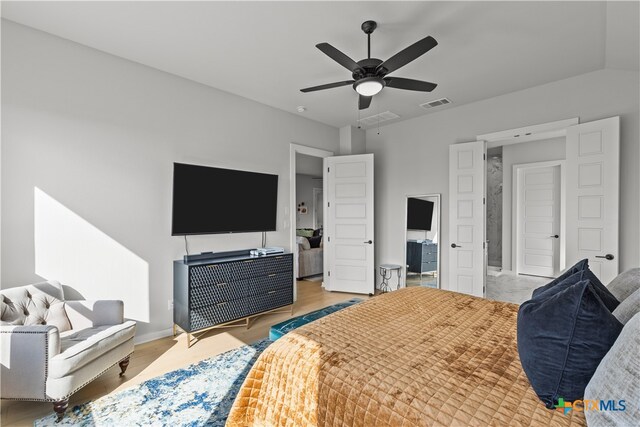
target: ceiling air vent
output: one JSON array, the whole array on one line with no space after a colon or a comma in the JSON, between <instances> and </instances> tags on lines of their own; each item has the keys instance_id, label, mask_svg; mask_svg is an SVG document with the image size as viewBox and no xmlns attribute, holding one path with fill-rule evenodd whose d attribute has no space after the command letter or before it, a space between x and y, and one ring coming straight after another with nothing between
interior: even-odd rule
<instances>
[{"instance_id":1,"label":"ceiling air vent","mask_svg":"<svg viewBox=\"0 0 640 427\"><path fill-rule=\"evenodd\" d=\"M443 98L439 99L421 104L419 106L425 109L429 109L440 106L449 104L452 102L447 98Z\"/></svg>"},{"instance_id":2,"label":"ceiling air vent","mask_svg":"<svg viewBox=\"0 0 640 427\"><path fill-rule=\"evenodd\" d=\"M386 111L378 114L360 119L359 121L362 126L376 125L383 122L395 119L400 117L400 116L390 111Z\"/></svg>"}]
</instances>

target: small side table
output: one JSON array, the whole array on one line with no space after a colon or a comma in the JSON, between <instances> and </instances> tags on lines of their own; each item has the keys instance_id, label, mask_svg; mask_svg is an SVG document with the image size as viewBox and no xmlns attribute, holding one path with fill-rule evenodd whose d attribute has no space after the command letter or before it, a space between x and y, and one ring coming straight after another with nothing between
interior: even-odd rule
<instances>
[{"instance_id":1,"label":"small side table","mask_svg":"<svg viewBox=\"0 0 640 427\"><path fill-rule=\"evenodd\" d=\"M379 266L379 273L382 279L380 286L381 293L391 292L391 289L389 281L392 277L395 270L397 275L397 279L396 290L400 287L402 267L400 265L390 264L383 264Z\"/></svg>"}]
</instances>

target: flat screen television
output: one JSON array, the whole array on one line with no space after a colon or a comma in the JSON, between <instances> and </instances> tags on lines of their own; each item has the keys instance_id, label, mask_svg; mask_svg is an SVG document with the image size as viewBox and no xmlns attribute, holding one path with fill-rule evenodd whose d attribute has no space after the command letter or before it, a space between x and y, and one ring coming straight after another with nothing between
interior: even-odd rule
<instances>
[{"instance_id":1,"label":"flat screen television","mask_svg":"<svg viewBox=\"0 0 640 427\"><path fill-rule=\"evenodd\" d=\"M277 205L278 176L267 174L194 165L178 163L174 163L173 185L172 236L206 234L276 231Z\"/></svg>"},{"instance_id":2,"label":"flat screen television","mask_svg":"<svg viewBox=\"0 0 640 427\"><path fill-rule=\"evenodd\" d=\"M407 229L412 230L423 230L430 231L432 222L434 202L415 198L408 198L407 223Z\"/></svg>"}]
</instances>

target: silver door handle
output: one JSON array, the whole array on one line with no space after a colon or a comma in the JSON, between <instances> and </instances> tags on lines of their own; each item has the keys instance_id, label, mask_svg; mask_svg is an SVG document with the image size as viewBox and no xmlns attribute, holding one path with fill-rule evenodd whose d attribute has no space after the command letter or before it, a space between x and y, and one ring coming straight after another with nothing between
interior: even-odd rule
<instances>
[{"instance_id":1,"label":"silver door handle","mask_svg":"<svg viewBox=\"0 0 640 427\"><path fill-rule=\"evenodd\" d=\"M594 256L597 258L602 258L608 260L612 260L614 259L614 255L610 254L607 254L603 256Z\"/></svg>"}]
</instances>

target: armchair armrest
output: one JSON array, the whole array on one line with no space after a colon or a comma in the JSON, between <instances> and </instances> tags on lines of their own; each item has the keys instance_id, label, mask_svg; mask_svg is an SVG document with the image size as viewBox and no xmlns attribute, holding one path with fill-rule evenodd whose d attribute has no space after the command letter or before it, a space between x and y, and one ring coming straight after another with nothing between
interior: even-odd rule
<instances>
[{"instance_id":1,"label":"armchair armrest","mask_svg":"<svg viewBox=\"0 0 640 427\"><path fill-rule=\"evenodd\" d=\"M48 325L18 326L1 325L0 330L1 390L1 398L26 399L46 399L45 388L48 360L60 352L60 338L58 329L54 326Z\"/></svg>"},{"instance_id":2,"label":"armchair armrest","mask_svg":"<svg viewBox=\"0 0 640 427\"><path fill-rule=\"evenodd\" d=\"M71 323L73 329L83 329L89 327L94 327L106 325L115 325L123 323L124 319L124 305L122 301L118 300L107 300L91 301L84 300L80 301L65 301L67 315Z\"/></svg>"}]
</instances>

